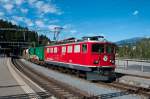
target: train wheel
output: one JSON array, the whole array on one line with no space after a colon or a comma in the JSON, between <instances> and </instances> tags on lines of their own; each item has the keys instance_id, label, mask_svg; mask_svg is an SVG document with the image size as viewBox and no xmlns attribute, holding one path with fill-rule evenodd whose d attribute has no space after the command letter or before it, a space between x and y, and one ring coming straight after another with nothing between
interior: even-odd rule
<instances>
[{"instance_id":1,"label":"train wheel","mask_svg":"<svg viewBox=\"0 0 150 99\"><path fill-rule=\"evenodd\" d=\"M77 70L75 73L76 76L79 77L80 77L80 71Z\"/></svg>"}]
</instances>

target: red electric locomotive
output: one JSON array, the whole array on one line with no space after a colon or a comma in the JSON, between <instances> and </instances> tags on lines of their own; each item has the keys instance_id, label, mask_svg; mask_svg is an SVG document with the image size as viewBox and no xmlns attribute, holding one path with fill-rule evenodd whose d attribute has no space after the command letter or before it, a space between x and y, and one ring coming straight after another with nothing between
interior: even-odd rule
<instances>
[{"instance_id":1,"label":"red electric locomotive","mask_svg":"<svg viewBox=\"0 0 150 99\"><path fill-rule=\"evenodd\" d=\"M87 79L90 80L102 80L107 81L111 79L114 79L115 61L115 51L116 45L113 43L107 41L102 37L104 36L95 36L93 37L83 37L83 39L82 40L78 40L74 39L75 38L65 40L61 42L59 42L59 44L49 46L45 46L44 51L45 60L44 61L48 64L52 64L56 66L59 66L64 68L68 68L77 72L78 73L83 73L85 74Z\"/></svg>"}]
</instances>

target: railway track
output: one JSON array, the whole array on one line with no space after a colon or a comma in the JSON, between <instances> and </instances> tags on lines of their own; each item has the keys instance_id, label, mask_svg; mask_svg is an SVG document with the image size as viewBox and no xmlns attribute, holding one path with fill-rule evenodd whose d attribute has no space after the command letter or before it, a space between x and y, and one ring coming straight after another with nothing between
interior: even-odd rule
<instances>
[{"instance_id":1,"label":"railway track","mask_svg":"<svg viewBox=\"0 0 150 99\"><path fill-rule=\"evenodd\" d=\"M150 79L150 77L137 75L129 74L125 74L128 76L137 77L146 79Z\"/></svg>"},{"instance_id":2,"label":"railway track","mask_svg":"<svg viewBox=\"0 0 150 99\"><path fill-rule=\"evenodd\" d=\"M110 83L111 86L117 87L128 91L129 93L138 94L149 96L150 96L150 88L145 88L137 86L127 84L116 82Z\"/></svg>"},{"instance_id":3,"label":"railway track","mask_svg":"<svg viewBox=\"0 0 150 99\"><path fill-rule=\"evenodd\" d=\"M43 75L27 66L24 66L26 65L20 62L16 60L18 59L16 59L12 58L12 62L18 70L22 72L30 78L35 82L37 83L48 92L53 95L59 99L96 99L99 97L93 97L86 93L80 90L66 84L58 81L52 78L47 77L44 75Z\"/></svg>"},{"instance_id":4,"label":"railway track","mask_svg":"<svg viewBox=\"0 0 150 99\"><path fill-rule=\"evenodd\" d=\"M84 99L82 98L86 99L99 99L97 98L104 99L111 98L123 95L134 94L143 95L150 98L150 88L145 88L137 86L127 84L121 83L116 81L116 82L109 83L101 82L95 82L99 85L103 85L110 88L110 87L114 89L119 89L123 91L117 93L113 93L103 94L91 97L89 96L81 96L83 97L80 99ZM59 72L63 72L64 73L63 71L60 71L59 67L58 69L54 68L50 68L48 69L52 69ZM69 72L69 74L70 74L73 76L78 77L77 75L73 75L72 74L72 73ZM83 77L81 77L79 78L83 79ZM46 64L45 67L47 67Z\"/></svg>"},{"instance_id":5,"label":"railway track","mask_svg":"<svg viewBox=\"0 0 150 99\"><path fill-rule=\"evenodd\" d=\"M118 82L106 83L102 82L98 82L98 84L103 85L108 87L112 87L112 88L124 90L123 93L127 95L128 94L134 94L143 95L150 98L150 88L145 88L137 86L126 84ZM111 94L109 95L113 96L115 95Z\"/></svg>"},{"instance_id":6,"label":"railway track","mask_svg":"<svg viewBox=\"0 0 150 99\"><path fill-rule=\"evenodd\" d=\"M150 88L146 88L139 86L132 85L118 82L116 81L115 81L111 83L99 82L96 83L98 84L111 87L117 89L123 90L123 94L122 92L118 94L126 95L129 94L136 94L143 95L147 97L147 95L150 99ZM104 97L105 99L108 98L115 97L115 95L113 95L117 93L110 93L112 94L107 94L95 96L103 99ZM56 70L57 71L65 73L62 71L60 71L59 67L58 69L54 68L48 68L51 69ZM69 72L69 74L70 74L76 77L80 77L77 75L73 75L73 74ZM128 75L130 76L134 76L137 77L135 75ZM80 78L84 79L85 78L81 76ZM146 77L145 77L143 78L150 79ZM47 65L46 67L48 67Z\"/></svg>"},{"instance_id":7,"label":"railway track","mask_svg":"<svg viewBox=\"0 0 150 99\"><path fill-rule=\"evenodd\" d=\"M139 75L133 74L126 74L120 73L116 73L116 75L120 75L117 77L119 78L119 76L124 76L123 75L134 77L137 77L146 79L150 79L150 77L146 76Z\"/></svg>"}]
</instances>

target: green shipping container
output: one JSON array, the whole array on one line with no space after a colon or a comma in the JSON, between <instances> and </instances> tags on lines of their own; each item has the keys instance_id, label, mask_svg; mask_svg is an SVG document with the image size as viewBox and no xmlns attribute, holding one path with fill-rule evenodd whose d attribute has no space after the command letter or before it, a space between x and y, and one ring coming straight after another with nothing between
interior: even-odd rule
<instances>
[{"instance_id":1,"label":"green shipping container","mask_svg":"<svg viewBox=\"0 0 150 99\"><path fill-rule=\"evenodd\" d=\"M41 62L42 61L44 60L44 47L36 47L35 50L35 54Z\"/></svg>"},{"instance_id":2,"label":"green shipping container","mask_svg":"<svg viewBox=\"0 0 150 99\"><path fill-rule=\"evenodd\" d=\"M30 55L34 55L35 53L35 48L29 48L29 53Z\"/></svg>"}]
</instances>

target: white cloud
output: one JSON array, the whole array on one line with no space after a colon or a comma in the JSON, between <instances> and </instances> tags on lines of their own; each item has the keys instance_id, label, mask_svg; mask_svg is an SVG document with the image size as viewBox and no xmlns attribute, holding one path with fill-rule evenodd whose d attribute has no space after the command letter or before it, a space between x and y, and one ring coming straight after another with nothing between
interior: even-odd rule
<instances>
[{"instance_id":1,"label":"white cloud","mask_svg":"<svg viewBox=\"0 0 150 99\"><path fill-rule=\"evenodd\" d=\"M16 16L12 16L13 20L15 20L17 22L24 22L27 26L31 27L29 26L34 26L34 25L31 19L25 18L27 17Z\"/></svg>"},{"instance_id":2,"label":"white cloud","mask_svg":"<svg viewBox=\"0 0 150 99\"><path fill-rule=\"evenodd\" d=\"M36 9L37 8L41 8L44 3L43 1L37 1L35 4Z\"/></svg>"},{"instance_id":3,"label":"white cloud","mask_svg":"<svg viewBox=\"0 0 150 99\"><path fill-rule=\"evenodd\" d=\"M66 24L62 27L65 29L71 29L73 27L72 24Z\"/></svg>"},{"instance_id":4,"label":"white cloud","mask_svg":"<svg viewBox=\"0 0 150 99\"><path fill-rule=\"evenodd\" d=\"M45 27L44 22L40 20L36 20L35 23L38 27Z\"/></svg>"},{"instance_id":5,"label":"white cloud","mask_svg":"<svg viewBox=\"0 0 150 99\"><path fill-rule=\"evenodd\" d=\"M36 2L38 0L28 0L28 3L32 5L32 4Z\"/></svg>"},{"instance_id":6,"label":"white cloud","mask_svg":"<svg viewBox=\"0 0 150 99\"><path fill-rule=\"evenodd\" d=\"M5 4L3 7L8 11L12 10L14 6L13 4Z\"/></svg>"},{"instance_id":7,"label":"white cloud","mask_svg":"<svg viewBox=\"0 0 150 99\"><path fill-rule=\"evenodd\" d=\"M0 6L2 6L2 12L0 12L0 17L1 17L12 22L13 24L17 24L29 26L30 27L35 26L39 28L39 27L45 29L51 29L59 25L49 25L52 24L56 24L61 21L60 20L53 18L46 18L45 16L48 14L55 14L59 15L62 14L61 10L50 0L19 0L0 0ZM34 18L34 19L26 17L29 13L29 12L33 13L35 15ZM65 25L65 27L69 27L69 25ZM19 10L19 15L18 13Z\"/></svg>"},{"instance_id":8,"label":"white cloud","mask_svg":"<svg viewBox=\"0 0 150 99\"><path fill-rule=\"evenodd\" d=\"M47 19L48 23L56 23L60 21L57 19L51 20Z\"/></svg>"},{"instance_id":9,"label":"white cloud","mask_svg":"<svg viewBox=\"0 0 150 99\"><path fill-rule=\"evenodd\" d=\"M0 2L4 3L8 3L10 1L8 0L0 0Z\"/></svg>"},{"instance_id":10,"label":"white cloud","mask_svg":"<svg viewBox=\"0 0 150 99\"><path fill-rule=\"evenodd\" d=\"M71 33L77 33L77 30L70 30Z\"/></svg>"},{"instance_id":11,"label":"white cloud","mask_svg":"<svg viewBox=\"0 0 150 99\"><path fill-rule=\"evenodd\" d=\"M4 13L2 12L0 12L0 16L4 16Z\"/></svg>"},{"instance_id":12,"label":"white cloud","mask_svg":"<svg viewBox=\"0 0 150 99\"><path fill-rule=\"evenodd\" d=\"M32 27L30 26L34 26L34 25L31 19L29 19L25 18L24 22L25 22L27 26Z\"/></svg>"},{"instance_id":13,"label":"white cloud","mask_svg":"<svg viewBox=\"0 0 150 99\"><path fill-rule=\"evenodd\" d=\"M38 10L39 12L46 13L51 13L61 15L62 13L54 4L50 3L48 3L48 4L42 1L37 1L35 4L35 6Z\"/></svg>"},{"instance_id":14,"label":"white cloud","mask_svg":"<svg viewBox=\"0 0 150 99\"><path fill-rule=\"evenodd\" d=\"M27 0L26 2L31 5L32 8L36 8L36 9L39 13L40 14L45 13L43 14L50 13L60 15L63 13L56 5L51 2L52 0L43 1L41 0Z\"/></svg>"},{"instance_id":15,"label":"white cloud","mask_svg":"<svg viewBox=\"0 0 150 99\"><path fill-rule=\"evenodd\" d=\"M52 13L57 13L57 8L56 7L52 5L44 4L41 9L43 9L41 10L45 13L49 13L47 12Z\"/></svg>"},{"instance_id":16,"label":"white cloud","mask_svg":"<svg viewBox=\"0 0 150 99\"><path fill-rule=\"evenodd\" d=\"M18 25L18 24L15 20L11 20L11 23L14 25Z\"/></svg>"},{"instance_id":17,"label":"white cloud","mask_svg":"<svg viewBox=\"0 0 150 99\"><path fill-rule=\"evenodd\" d=\"M136 10L131 14L136 15L140 14L139 13L139 12L140 11Z\"/></svg>"},{"instance_id":18,"label":"white cloud","mask_svg":"<svg viewBox=\"0 0 150 99\"><path fill-rule=\"evenodd\" d=\"M24 21L24 17L16 16L12 16L13 19L17 21Z\"/></svg>"},{"instance_id":19,"label":"white cloud","mask_svg":"<svg viewBox=\"0 0 150 99\"><path fill-rule=\"evenodd\" d=\"M24 1L25 0L15 0L16 5L21 5Z\"/></svg>"},{"instance_id":20,"label":"white cloud","mask_svg":"<svg viewBox=\"0 0 150 99\"><path fill-rule=\"evenodd\" d=\"M19 9L21 10L21 12L25 14L26 13L28 13L28 9L23 8Z\"/></svg>"},{"instance_id":21,"label":"white cloud","mask_svg":"<svg viewBox=\"0 0 150 99\"><path fill-rule=\"evenodd\" d=\"M54 31L54 28L57 27L61 27L58 25L48 25L48 29L52 31Z\"/></svg>"},{"instance_id":22,"label":"white cloud","mask_svg":"<svg viewBox=\"0 0 150 99\"><path fill-rule=\"evenodd\" d=\"M71 24L66 24L62 27L65 29L62 29L66 32L73 33L71 34L77 33L77 30L75 30L73 25Z\"/></svg>"}]
</instances>

